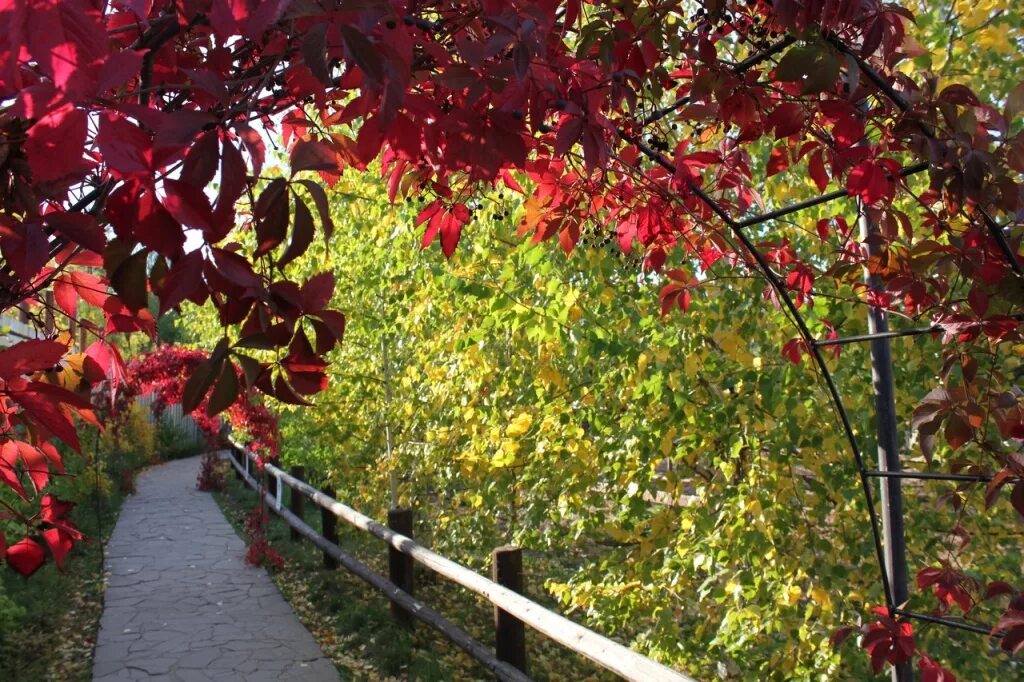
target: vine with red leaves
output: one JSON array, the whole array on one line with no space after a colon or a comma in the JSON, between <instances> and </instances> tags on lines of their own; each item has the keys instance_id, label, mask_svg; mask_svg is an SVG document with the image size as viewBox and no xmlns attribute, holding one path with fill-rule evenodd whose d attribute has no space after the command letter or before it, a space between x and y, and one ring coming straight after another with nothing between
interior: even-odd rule
<instances>
[{"instance_id":1,"label":"vine with red leaves","mask_svg":"<svg viewBox=\"0 0 1024 682\"><path fill-rule=\"evenodd\" d=\"M170 345L163 345L132 360L128 366L129 379L121 393L125 400L152 393L154 413L159 416L171 404L185 404L188 399L189 380L199 372L204 364L210 362L210 354L202 350ZM250 390L233 397L232 402L226 406L215 402L224 398L215 393L205 397L189 412L199 428L215 446L220 446L222 421L226 418L233 428L245 436L243 444L251 451L263 457L273 459L278 455L280 438L276 416ZM239 373L239 368L227 363L224 370Z\"/></svg>"},{"instance_id":2,"label":"vine with red leaves","mask_svg":"<svg viewBox=\"0 0 1024 682\"><path fill-rule=\"evenodd\" d=\"M264 505L258 504L245 516L244 525L244 531L248 541L248 547L246 555L246 562L254 566L272 567L278 570L282 569L284 565L284 557L270 545L266 532L269 521L269 513Z\"/></svg>"}]
</instances>

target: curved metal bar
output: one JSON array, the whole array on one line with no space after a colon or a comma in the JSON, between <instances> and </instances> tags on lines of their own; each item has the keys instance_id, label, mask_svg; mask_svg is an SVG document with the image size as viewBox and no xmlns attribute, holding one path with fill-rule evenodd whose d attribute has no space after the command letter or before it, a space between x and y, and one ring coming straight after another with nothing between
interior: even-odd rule
<instances>
[{"instance_id":1,"label":"curved metal bar","mask_svg":"<svg viewBox=\"0 0 1024 682\"><path fill-rule=\"evenodd\" d=\"M783 284L763 255L756 247L744 230L742 225L731 217L720 205L698 186L690 182L689 187L732 231L745 249L753 259L792 317L807 350L813 358L824 380L832 403L839 417L857 467L862 489L867 503L871 523L873 542L880 571L880 578L887 606L891 609L895 608L892 589L885 566L885 556L883 547L881 526L875 508L875 503L862 453L853 430L852 424L833 377L822 352L802 315ZM635 136L619 131L622 138L635 146L647 157L667 170L675 172L675 165L664 156L644 143Z\"/></svg>"},{"instance_id":2,"label":"curved metal bar","mask_svg":"<svg viewBox=\"0 0 1024 682\"><path fill-rule=\"evenodd\" d=\"M739 227L743 228L752 226L772 220L838 199L849 198L849 193L845 188L798 202L761 214L744 219L735 221ZM927 170L930 165L926 162L920 162L901 168L897 175L901 177L908 177Z\"/></svg>"},{"instance_id":3,"label":"curved metal bar","mask_svg":"<svg viewBox=\"0 0 1024 682\"><path fill-rule=\"evenodd\" d=\"M908 618L941 625L948 627L985 635L997 638L1001 638L1005 636L1005 632L997 630L995 631L971 624L946 618L938 617L907 610L897 608L890 610L896 614Z\"/></svg>"}]
</instances>

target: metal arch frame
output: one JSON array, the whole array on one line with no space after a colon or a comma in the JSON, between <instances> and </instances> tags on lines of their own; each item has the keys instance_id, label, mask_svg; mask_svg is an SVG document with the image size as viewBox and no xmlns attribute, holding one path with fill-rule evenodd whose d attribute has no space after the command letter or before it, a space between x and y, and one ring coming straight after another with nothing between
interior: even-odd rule
<instances>
[{"instance_id":1,"label":"metal arch frame","mask_svg":"<svg viewBox=\"0 0 1024 682\"><path fill-rule=\"evenodd\" d=\"M841 422L844 434L855 462L869 514L876 557L880 570L880 579L889 613L902 617L965 631L1001 638L1005 632L948 618L934 616L905 609L895 602L893 586L889 580L882 530L871 485L873 479L893 481L899 486L904 479L939 480L965 483L989 482L993 477L989 475L923 473L868 469L834 378L826 363L822 349L830 346L936 333L944 330L939 325L905 330L890 331L825 340L812 335L804 318L780 278L751 240L745 229L841 198L849 198L847 190L838 190L746 218L736 219L700 187L692 182L687 186L733 233L781 301L796 327L805 348L812 357L825 383L831 402ZM869 81L903 113L909 112L909 105L884 79L853 50L832 33L825 39L838 50L849 56ZM982 207L980 213L990 234L1017 276L1024 279L1024 270L1001 228ZM620 138L633 145L650 160L669 172L676 172L675 163L643 142L640 136L619 130ZM777 44L735 65L735 71L741 72L760 63L796 41L788 36ZM641 128L664 118L689 102L688 98L684 97L642 119ZM902 178L913 176L930 168L929 162L918 162L901 168L897 175ZM932 131L918 124L925 136L934 139ZM1014 315L1018 319L1024 319L1024 315Z\"/></svg>"}]
</instances>

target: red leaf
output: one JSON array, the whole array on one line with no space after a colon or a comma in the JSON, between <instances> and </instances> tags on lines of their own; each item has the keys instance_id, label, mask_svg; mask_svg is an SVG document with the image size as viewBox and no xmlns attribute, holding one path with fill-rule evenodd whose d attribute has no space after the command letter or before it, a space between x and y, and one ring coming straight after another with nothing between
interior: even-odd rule
<instances>
[{"instance_id":1,"label":"red leaf","mask_svg":"<svg viewBox=\"0 0 1024 682\"><path fill-rule=\"evenodd\" d=\"M860 142L864 137L865 130L863 121L853 115L847 115L838 120L833 127L832 135L837 144L842 148L848 148Z\"/></svg>"},{"instance_id":2,"label":"red leaf","mask_svg":"<svg viewBox=\"0 0 1024 682\"><path fill-rule=\"evenodd\" d=\"M380 82L384 81L384 62L374 46L360 30L351 25L341 24L339 28L345 41L346 47L352 59L361 70L373 81Z\"/></svg>"},{"instance_id":3,"label":"red leaf","mask_svg":"<svg viewBox=\"0 0 1024 682\"><path fill-rule=\"evenodd\" d=\"M40 118L28 131L24 149L35 182L47 183L73 176L88 167L83 160L87 130L87 115L85 111L75 108L69 103Z\"/></svg>"},{"instance_id":4,"label":"red leaf","mask_svg":"<svg viewBox=\"0 0 1024 682\"><path fill-rule=\"evenodd\" d=\"M311 170L326 171L337 173L342 169L337 153L325 143L315 140L300 140L292 147L290 160L292 176L301 171Z\"/></svg>"},{"instance_id":5,"label":"red leaf","mask_svg":"<svg viewBox=\"0 0 1024 682\"><path fill-rule=\"evenodd\" d=\"M197 408L218 375L221 363L207 361L202 363L192 372L184 386L181 399L182 410L189 414Z\"/></svg>"},{"instance_id":6,"label":"red leaf","mask_svg":"<svg viewBox=\"0 0 1024 682\"><path fill-rule=\"evenodd\" d=\"M802 340L799 338L794 338L784 344L782 350L782 356L794 364L800 365L803 346Z\"/></svg>"},{"instance_id":7,"label":"red leaf","mask_svg":"<svg viewBox=\"0 0 1024 682\"><path fill-rule=\"evenodd\" d=\"M770 177L786 170L790 166L788 149L784 147L777 147L772 149L768 163L766 167L766 175Z\"/></svg>"},{"instance_id":8,"label":"red leaf","mask_svg":"<svg viewBox=\"0 0 1024 682\"><path fill-rule=\"evenodd\" d=\"M454 252L460 239L463 226L469 219L469 210L462 204L456 204L451 211L445 213L441 223L440 230L442 252L449 259Z\"/></svg>"},{"instance_id":9,"label":"red leaf","mask_svg":"<svg viewBox=\"0 0 1024 682\"><path fill-rule=\"evenodd\" d=\"M954 412L949 415L944 432L946 440L950 447L955 451L971 440L974 434L974 429L958 414Z\"/></svg>"},{"instance_id":10,"label":"red leaf","mask_svg":"<svg viewBox=\"0 0 1024 682\"><path fill-rule=\"evenodd\" d=\"M53 280L53 288L54 298L58 306L71 318L77 319L77 313L78 295L73 285L69 282L62 278Z\"/></svg>"},{"instance_id":11,"label":"red leaf","mask_svg":"<svg viewBox=\"0 0 1024 682\"><path fill-rule=\"evenodd\" d=\"M27 501L28 497L18 472L16 469L20 458L19 453L19 447L10 441L6 441L0 449L0 481L23 499Z\"/></svg>"},{"instance_id":12,"label":"red leaf","mask_svg":"<svg viewBox=\"0 0 1024 682\"><path fill-rule=\"evenodd\" d=\"M26 340L4 349L0 350L0 378L11 379L29 373L51 368L56 365L67 352L67 346L59 342L46 340Z\"/></svg>"},{"instance_id":13,"label":"red leaf","mask_svg":"<svg viewBox=\"0 0 1024 682\"><path fill-rule=\"evenodd\" d=\"M910 660L915 649L912 624L908 622L891 618L887 615L883 615L869 626L861 641L861 645L870 655L873 670L876 674L880 672L886 662L896 665ZM887 609L882 612L887 613Z\"/></svg>"},{"instance_id":14,"label":"red leaf","mask_svg":"<svg viewBox=\"0 0 1024 682\"><path fill-rule=\"evenodd\" d=\"M582 118L574 116L565 119L558 129L553 149L553 156L557 158L563 157L579 139L582 135L584 122Z\"/></svg>"},{"instance_id":15,"label":"red leaf","mask_svg":"<svg viewBox=\"0 0 1024 682\"><path fill-rule=\"evenodd\" d=\"M344 314L338 311L326 310L322 310L314 314L328 327L334 337L336 342L339 342L343 339L346 327L346 318Z\"/></svg>"},{"instance_id":16,"label":"red leaf","mask_svg":"<svg viewBox=\"0 0 1024 682\"><path fill-rule=\"evenodd\" d=\"M236 400L239 390L239 383L235 368L231 362L223 362L224 366L220 376L210 395L206 410L207 416L214 416L228 408Z\"/></svg>"},{"instance_id":17,"label":"red leaf","mask_svg":"<svg viewBox=\"0 0 1024 682\"><path fill-rule=\"evenodd\" d=\"M310 403L300 396L289 384L285 379L283 374L279 374L274 380L273 389L273 396L282 402L287 404L304 405L309 405Z\"/></svg>"},{"instance_id":18,"label":"red leaf","mask_svg":"<svg viewBox=\"0 0 1024 682\"><path fill-rule=\"evenodd\" d=\"M43 549L38 543L33 540L26 538L7 548L6 559L11 567L25 577L31 576L44 562L45 557Z\"/></svg>"},{"instance_id":19,"label":"red leaf","mask_svg":"<svg viewBox=\"0 0 1024 682\"><path fill-rule=\"evenodd\" d=\"M968 294L967 299L969 305L974 314L980 317L984 317L988 309L988 295L976 285L971 288Z\"/></svg>"},{"instance_id":20,"label":"red leaf","mask_svg":"<svg viewBox=\"0 0 1024 682\"><path fill-rule=\"evenodd\" d=\"M48 242L46 236L38 223L17 223L10 225L0 220L0 251L17 276L24 280L32 280L46 264L50 258Z\"/></svg>"},{"instance_id":21,"label":"red leaf","mask_svg":"<svg viewBox=\"0 0 1024 682\"><path fill-rule=\"evenodd\" d=\"M844 626L837 629L830 635L829 642L833 649L838 649L849 637L854 632L854 628L850 626Z\"/></svg>"},{"instance_id":22,"label":"red leaf","mask_svg":"<svg viewBox=\"0 0 1024 682\"><path fill-rule=\"evenodd\" d=\"M801 103L793 102L787 102L779 105L775 108L766 121L766 127L774 130L775 140L794 135L802 130L806 120L807 114L805 107Z\"/></svg>"},{"instance_id":23,"label":"red leaf","mask_svg":"<svg viewBox=\"0 0 1024 682\"><path fill-rule=\"evenodd\" d=\"M247 124L243 123L239 123L234 126L234 130L244 145L250 157L252 163L254 175L259 175L262 169L265 160L266 150L265 144L257 131Z\"/></svg>"},{"instance_id":24,"label":"red leaf","mask_svg":"<svg viewBox=\"0 0 1024 682\"><path fill-rule=\"evenodd\" d=\"M919 660L918 666L921 673L920 682L956 682L956 677L950 672L935 662L927 656L922 654Z\"/></svg>"},{"instance_id":25,"label":"red leaf","mask_svg":"<svg viewBox=\"0 0 1024 682\"><path fill-rule=\"evenodd\" d=\"M1011 503L1017 512L1023 516L1024 516L1024 481L1018 481L1014 486L1011 493Z\"/></svg>"},{"instance_id":26,"label":"red leaf","mask_svg":"<svg viewBox=\"0 0 1024 682\"><path fill-rule=\"evenodd\" d=\"M29 391L11 393L12 398L20 405L29 417L76 451L80 451L80 444L74 424L53 398Z\"/></svg>"},{"instance_id":27,"label":"red leaf","mask_svg":"<svg viewBox=\"0 0 1024 682\"><path fill-rule=\"evenodd\" d=\"M217 134L212 131L207 131L201 135L188 151L185 157L181 173L181 180L200 189L205 187L216 175L219 159L219 142Z\"/></svg>"},{"instance_id":28,"label":"red leaf","mask_svg":"<svg viewBox=\"0 0 1024 682\"><path fill-rule=\"evenodd\" d=\"M982 598L986 600L1006 594L1012 594L1016 592L1015 587L1004 581L994 581L989 583Z\"/></svg>"},{"instance_id":29,"label":"red leaf","mask_svg":"<svg viewBox=\"0 0 1024 682\"><path fill-rule=\"evenodd\" d=\"M147 173L151 171L152 161L152 139L142 129L123 118L110 115L101 118L98 134L95 139L103 158L108 167L124 176Z\"/></svg>"},{"instance_id":30,"label":"red leaf","mask_svg":"<svg viewBox=\"0 0 1024 682\"><path fill-rule=\"evenodd\" d=\"M64 560L73 547L73 542L72 538L65 530L58 528L50 528L42 531L42 536L48 547L59 570L64 571Z\"/></svg>"},{"instance_id":31,"label":"red leaf","mask_svg":"<svg viewBox=\"0 0 1024 682\"><path fill-rule=\"evenodd\" d=\"M330 272L325 272L312 277L302 286L301 293L303 312L318 314L328 305L333 294L335 286L335 275Z\"/></svg>"},{"instance_id":32,"label":"red leaf","mask_svg":"<svg viewBox=\"0 0 1024 682\"><path fill-rule=\"evenodd\" d=\"M300 51L306 65L317 79L324 85L332 85L332 80L326 58L327 54L326 37L330 22L318 22L307 30L300 47Z\"/></svg>"},{"instance_id":33,"label":"red leaf","mask_svg":"<svg viewBox=\"0 0 1024 682\"><path fill-rule=\"evenodd\" d=\"M79 538L81 535L76 528L66 517L76 505L72 502L68 502L60 500L53 495L48 494L43 496L40 503L40 519L44 522L67 531L75 538Z\"/></svg>"},{"instance_id":34,"label":"red leaf","mask_svg":"<svg viewBox=\"0 0 1024 682\"><path fill-rule=\"evenodd\" d=\"M824 192L830 182L825 167L823 153L821 150L817 150L810 155L808 162L808 169L811 177L820 192Z\"/></svg>"},{"instance_id":35,"label":"red leaf","mask_svg":"<svg viewBox=\"0 0 1024 682\"><path fill-rule=\"evenodd\" d=\"M313 218L304 201L300 197L295 197L295 208L294 221L291 240L285 252L278 261L277 266L282 268L306 252L313 240L314 234Z\"/></svg>"},{"instance_id":36,"label":"red leaf","mask_svg":"<svg viewBox=\"0 0 1024 682\"><path fill-rule=\"evenodd\" d=\"M173 265L168 271L164 278L158 295L160 300L159 314L162 315L167 311L176 307L185 300L191 298L201 291L204 283L202 273L204 263L201 252L197 250L186 255Z\"/></svg>"},{"instance_id":37,"label":"red leaf","mask_svg":"<svg viewBox=\"0 0 1024 682\"><path fill-rule=\"evenodd\" d=\"M163 184L165 195L162 204L176 221L183 225L207 232L213 228L213 211L208 198L204 192L196 186L182 181L166 179Z\"/></svg>"},{"instance_id":38,"label":"red leaf","mask_svg":"<svg viewBox=\"0 0 1024 682\"><path fill-rule=\"evenodd\" d=\"M256 252L256 256L264 255L279 245L287 235L289 216L289 206L287 184L282 178L276 178L264 190L257 201L254 213L257 221L256 230L258 245Z\"/></svg>"},{"instance_id":39,"label":"red leaf","mask_svg":"<svg viewBox=\"0 0 1024 682\"><path fill-rule=\"evenodd\" d=\"M74 242L95 253L102 253L106 243L106 237L102 228L93 216L81 213L65 212L61 211L47 214L44 219L46 225Z\"/></svg>"},{"instance_id":40,"label":"red leaf","mask_svg":"<svg viewBox=\"0 0 1024 682\"><path fill-rule=\"evenodd\" d=\"M326 192L320 184L309 180L299 180L298 182L305 186L309 193L319 214L324 232L325 239L332 235L334 227Z\"/></svg>"}]
</instances>

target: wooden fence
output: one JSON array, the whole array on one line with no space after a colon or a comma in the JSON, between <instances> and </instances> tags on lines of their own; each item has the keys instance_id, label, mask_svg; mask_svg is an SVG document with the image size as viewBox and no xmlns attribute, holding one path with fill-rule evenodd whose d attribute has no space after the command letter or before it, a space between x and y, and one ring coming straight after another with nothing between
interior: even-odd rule
<instances>
[{"instance_id":1,"label":"wooden fence","mask_svg":"<svg viewBox=\"0 0 1024 682\"><path fill-rule=\"evenodd\" d=\"M197 442L205 441L206 437L191 416L183 412L182 406L178 403L166 405L159 419L171 422L188 438ZM149 414L151 423L155 423L156 417L152 410L156 394L149 393L136 397L136 402L144 407L150 408Z\"/></svg>"},{"instance_id":2,"label":"wooden fence","mask_svg":"<svg viewBox=\"0 0 1024 682\"><path fill-rule=\"evenodd\" d=\"M392 601L392 613L401 621L418 620L437 630L502 680L524 682L530 679L526 674L525 625L627 680L639 682L693 682L693 678L673 670L561 616L522 596L522 554L517 547L501 547L494 550L491 580L420 545L412 539L412 515L410 510L389 511L389 524L385 526L334 499L332 491L322 491L305 483L302 467L294 467L290 474L268 462L258 474L254 456L237 443L231 442L230 458L237 476L262 495L265 502L291 527L293 539L306 538L323 551L325 567L334 568L340 565L383 593ZM452 622L414 597L413 561L485 598L494 605L496 651L476 640ZM389 578L381 576L340 548L337 543L336 524L337 518L379 538L389 546ZM322 533L316 531L303 520L306 499L321 507ZM285 486L291 490L287 508L283 503Z\"/></svg>"}]
</instances>

